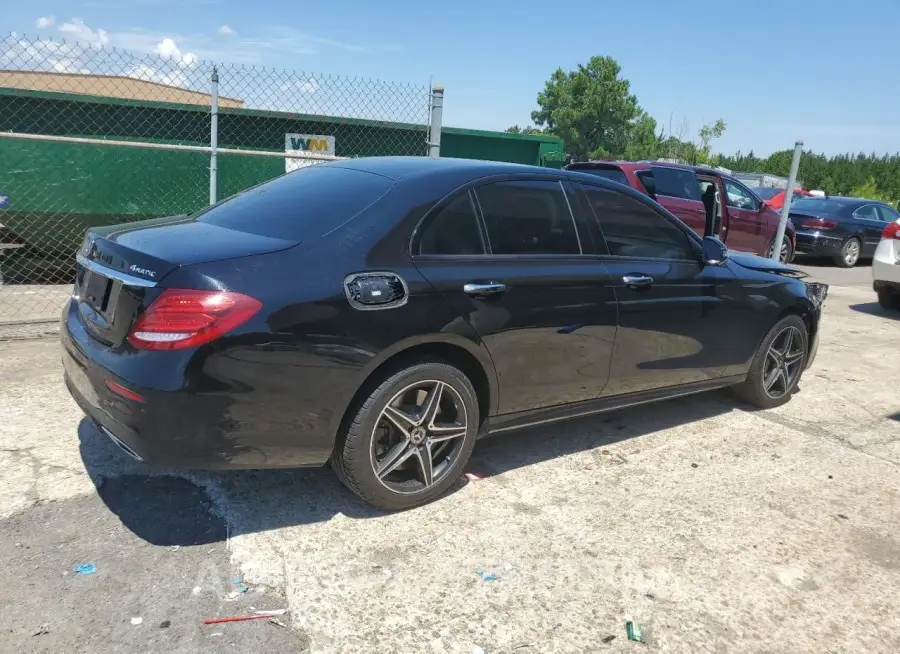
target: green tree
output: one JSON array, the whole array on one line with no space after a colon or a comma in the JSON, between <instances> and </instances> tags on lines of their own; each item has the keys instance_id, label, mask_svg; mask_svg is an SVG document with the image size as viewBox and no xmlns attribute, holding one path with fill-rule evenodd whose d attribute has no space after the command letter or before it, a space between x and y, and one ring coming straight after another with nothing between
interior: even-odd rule
<instances>
[{"instance_id":1,"label":"green tree","mask_svg":"<svg viewBox=\"0 0 900 654\"><path fill-rule=\"evenodd\" d=\"M700 146L698 152L706 162L709 160L711 152L711 145L712 141L721 137L727 129L727 125L724 120L720 118L712 124L703 125L698 132L698 137L700 140Z\"/></svg>"},{"instance_id":2,"label":"green tree","mask_svg":"<svg viewBox=\"0 0 900 654\"><path fill-rule=\"evenodd\" d=\"M850 196L874 200L880 200L896 206L897 198L879 189L873 176L869 176L864 183L852 188L849 193Z\"/></svg>"},{"instance_id":3,"label":"green tree","mask_svg":"<svg viewBox=\"0 0 900 654\"><path fill-rule=\"evenodd\" d=\"M519 125L514 125L504 130L508 133L523 134L541 134L544 132L537 127L531 126L520 127Z\"/></svg>"},{"instance_id":4,"label":"green tree","mask_svg":"<svg viewBox=\"0 0 900 654\"><path fill-rule=\"evenodd\" d=\"M639 106L636 96L630 93L630 82L620 76L621 68L611 57L595 56L588 63L568 72L558 69L554 72L537 98L538 109L530 115L535 123L564 140L568 154L578 159L624 154L636 130L641 131L642 148L650 142L645 138L648 132L655 132L655 124L648 130L650 118Z\"/></svg>"}]
</instances>

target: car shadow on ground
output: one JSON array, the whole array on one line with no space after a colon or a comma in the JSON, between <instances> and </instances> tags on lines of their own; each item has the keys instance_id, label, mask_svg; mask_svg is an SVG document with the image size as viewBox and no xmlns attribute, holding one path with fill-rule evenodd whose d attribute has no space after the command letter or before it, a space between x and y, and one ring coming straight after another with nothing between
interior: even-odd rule
<instances>
[{"instance_id":1,"label":"car shadow on ground","mask_svg":"<svg viewBox=\"0 0 900 654\"><path fill-rule=\"evenodd\" d=\"M342 486L329 468L214 472L187 472L151 468L128 457L86 419L79 424L78 432L83 463L105 505L137 536L154 545L198 545L221 541L242 534L327 521L337 515L360 519L380 518L388 513L369 506ZM489 437L478 442L469 464L448 495L460 491L473 479L486 478L572 454L604 448L636 437L746 408L728 394L720 391L642 407L622 410Z\"/></svg>"},{"instance_id":2,"label":"car shadow on ground","mask_svg":"<svg viewBox=\"0 0 900 654\"><path fill-rule=\"evenodd\" d=\"M887 318L894 320L900 320L900 311L893 311L882 308L878 302L869 302L867 303L861 303L850 305L849 308L854 311L861 313Z\"/></svg>"}]
</instances>

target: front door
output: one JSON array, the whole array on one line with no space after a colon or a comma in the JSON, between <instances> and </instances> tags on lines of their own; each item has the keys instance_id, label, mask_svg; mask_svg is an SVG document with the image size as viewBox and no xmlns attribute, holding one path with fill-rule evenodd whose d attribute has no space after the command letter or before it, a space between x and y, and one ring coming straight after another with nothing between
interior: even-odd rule
<instances>
[{"instance_id":1,"label":"front door","mask_svg":"<svg viewBox=\"0 0 900 654\"><path fill-rule=\"evenodd\" d=\"M729 249L753 253L765 256L768 250L769 230L768 222L761 201L747 188L734 180L724 179L728 217L726 243Z\"/></svg>"},{"instance_id":2,"label":"front door","mask_svg":"<svg viewBox=\"0 0 900 654\"><path fill-rule=\"evenodd\" d=\"M437 291L446 297L481 337L496 367L500 389L499 413L511 413L593 399L601 393L607 381L616 329L616 304L604 264L581 253L592 249L589 231L575 222L565 188L558 180L519 176L486 183L459 193L429 214L413 247L416 266Z\"/></svg>"},{"instance_id":3,"label":"front door","mask_svg":"<svg viewBox=\"0 0 900 654\"><path fill-rule=\"evenodd\" d=\"M722 375L728 362L729 341L741 316L735 277L726 266L706 266L701 263L698 244L677 224L652 204L618 191L581 183L579 188L599 223L609 253L600 256L614 283L618 309L618 327L608 383L602 395L619 395L712 380Z\"/></svg>"}]
</instances>

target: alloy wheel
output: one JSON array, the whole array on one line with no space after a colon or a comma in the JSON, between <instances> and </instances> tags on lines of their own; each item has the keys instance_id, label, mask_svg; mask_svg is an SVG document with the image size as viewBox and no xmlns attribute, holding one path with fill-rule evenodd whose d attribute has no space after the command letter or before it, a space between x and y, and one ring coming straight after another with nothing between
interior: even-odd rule
<instances>
[{"instance_id":1,"label":"alloy wheel","mask_svg":"<svg viewBox=\"0 0 900 654\"><path fill-rule=\"evenodd\" d=\"M792 390L802 371L802 366L805 356L804 342L798 327L792 325L784 328L773 340L766 355L765 363L763 367L763 388L767 395L774 399L782 397Z\"/></svg>"},{"instance_id":2,"label":"alloy wheel","mask_svg":"<svg viewBox=\"0 0 900 654\"><path fill-rule=\"evenodd\" d=\"M424 491L442 481L453 467L460 453L468 428L466 407L460 393L445 381L427 380L411 384L394 395L381 412L374 427L371 440L371 461L374 472L380 483L393 492L404 494L415 494Z\"/></svg>"},{"instance_id":3,"label":"alloy wheel","mask_svg":"<svg viewBox=\"0 0 900 654\"><path fill-rule=\"evenodd\" d=\"M849 241L845 247L844 252L844 260L847 265L852 266L857 262L860 252L860 245L855 239Z\"/></svg>"},{"instance_id":4,"label":"alloy wheel","mask_svg":"<svg viewBox=\"0 0 900 654\"><path fill-rule=\"evenodd\" d=\"M782 263L786 263L789 253L789 244L786 237L782 242L782 244L779 255L779 261ZM770 259L774 252L775 244L773 242L769 249L768 256Z\"/></svg>"}]
</instances>

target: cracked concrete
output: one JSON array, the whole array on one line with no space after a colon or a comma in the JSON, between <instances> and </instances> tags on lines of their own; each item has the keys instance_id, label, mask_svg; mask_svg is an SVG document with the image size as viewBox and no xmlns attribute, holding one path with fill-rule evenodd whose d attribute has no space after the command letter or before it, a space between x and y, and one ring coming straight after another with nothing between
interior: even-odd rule
<instances>
[{"instance_id":1,"label":"cracked concrete","mask_svg":"<svg viewBox=\"0 0 900 654\"><path fill-rule=\"evenodd\" d=\"M190 651L242 646L270 651L384 652L544 652L624 651L636 645L626 641L624 622L633 619L649 629L649 649L698 652L817 651L900 651L900 512L900 403L898 399L900 315L885 314L875 305L867 268L848 271L811 269L834 285L827 303L818 360L790 404L769 412L752 411L721 392L485 440L479 445L469 469L483 479L466 483L433 505L395 515L373 511L344 491L327 470L199 474L149 470L127 459L85 424L62 386L55 341L42 340L0 344L0 519L0 551L15 572L0 594L4 606L19 606L26 588L28 611L0 612L4 640L25 651L88 651L104 638L111 651ZM267 625L221 625L214 631L197 626L200 616L234 610L221 599L232 575L241 573L259 595L285 604L290 631ZM97 589L71 586L70 564L92 551L109 575ZM128 620L139 607L149 618L181 621L171 636L130 626ZM197 578L217 578L218 597L192 597ZM172 545L189 555L173 567L167 562ZM53 637L29 635L42 623L50 623ZM31 540L28 556L11 539ZM496 581L483 581L478 571L499 575ZM166 578L144 574L155 565Z\"/></svg>"}]
</instances>

